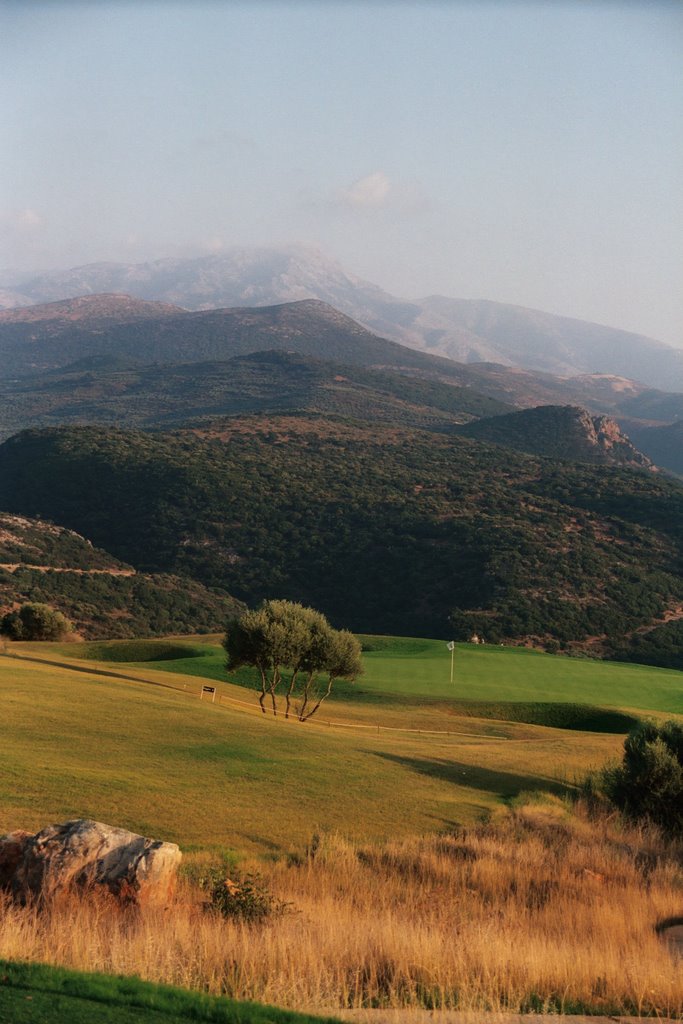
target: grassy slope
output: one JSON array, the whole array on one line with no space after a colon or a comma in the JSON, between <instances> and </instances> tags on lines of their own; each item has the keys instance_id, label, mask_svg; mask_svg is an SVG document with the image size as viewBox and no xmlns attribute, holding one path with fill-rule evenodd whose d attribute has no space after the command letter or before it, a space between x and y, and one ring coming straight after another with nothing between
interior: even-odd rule
<instances>
[{"instance_id":1,"label":"grassy slope","mask_svg":"<svg viewBox=\"0 0 683 1024\"><path fill-rule=\"evenodd\" d=\"M15 1024L107 1024L176 1024L189 1021L201 1021L207 1024L309 1024L324 1019L252 1003L242 1003L162 985L154 985L135 978L77 972L40 964L18 964L0 960L0 1021Z\"/></svg>"},{"instance_id":2,"label":"grassy slope","mask_svg":"<svg viewBox=\"0 0 683 1024\"><path fill-rule=\"evenodd\" d=\"M560 793L567 781L619 752L620 736L561 731L514 723L454 720L438 705L417 706L338 703L329 713L366 728L330 728L325 717L302 726L233 705L216 706L197 700L197 679L170 675L148 665L144 670L110 666L119 679L1 657L0 662L0 698L4 710L0 754L0 830L19 827L34 828L71 817L90 816L193 847L282 852L302 849L316 830L334 830L367 839L429 832L478 818L521 790L547 788ZM244 700L245 689L222 684L218 691ZM378 720L385 727L442 731L441 735L376 728ZM135 674L156 683L130 681Z\"/></svg>"},{"instance_id":3,"label":"grassy slope","mask_svg":"<svg viewBox=\"0 0 683 1024\"><path fill-rule=\"evenodd\" d=\"M169 674L173 661L142 662L139 666L81 661L81 671L0 657L0 698L4 710L0 754L0 829L35 828L67 817L92 816L181 843L184 847L281 852L301 850L317 830L337 830L356 837L373 838L428 832L473 820L522 790L549 789L559 792L587 769L617 754L622 740L618 735L552 729L516 722L453 717L462 711L447 702L449 660L443 644L410 640L366 654L368 670L356 699L332 702L318 719L303 726L255 713L253 694L224 682L218 685L219 695L250 703L214 705L196 700L200 681L192 675ZM460 692L483 701L509 698L559 700L602 699L616 705L675 711L681 707L680 673L557 658L514 650L461 648L457 650ZM77 650L49 645L18 645L14 650L40 657L64 658ZM217 648L195 643L189 649L206 650L209 672L223 659ZM200 668L203 657L188 658L184 668ZM382 690L395 690L394 696L364 700ZM150 649L143 645L126 651L137 656ZM421 693L440 696L438 701L417 700ZM329 727L328 722L354 724L357 728ZM111 675L97 675L98 664Z\"/></svg>"}]
</instances>

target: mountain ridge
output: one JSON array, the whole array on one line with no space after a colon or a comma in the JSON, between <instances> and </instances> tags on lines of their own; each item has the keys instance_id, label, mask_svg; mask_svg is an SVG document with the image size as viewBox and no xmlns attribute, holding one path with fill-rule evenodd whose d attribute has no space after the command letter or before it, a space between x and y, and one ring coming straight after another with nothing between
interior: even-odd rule
<instances>
[{"instance_id":1,"label":"mountain ridge","mask_svg":"<svg viewBox=\"0 0 683 1024\"><path fill-rule=\"evenodd\" d=\"M0 383L0 439L27 427L85 422L152 429L197 422L221 415L234 415L248 412L307 411L327 412L370 421L389 422L444 430L470 419L508 411L511 407L481 395L470 388L388 370L338 363L281 349L252 352L223 361L153 365L102 355L82 359L60 370Z\"/></svg>"},{"instance_id":2,"label":"mountain ridge","mask_svg":"<svg viewBox=\"0 0 683 1024\"><path fill-rule=\"evenodd\" d=\"M53 302L0 310L0 323L63 323L65 331L72 323L98 324L156 317L184 312L183 308L165 303L134 298L125 293L110 292L91 295L76 296Z\"/></svg>"},{"instance_id":3,"label":"mountain ridge","mask_svg":"<svg viewBox=\"0 0 683 1024\"><path fill-rule=\"evenodd\" d=\"M407 423L427 426L430 416L437 427L506 412L514 405L580 405L595 413L635 419L644 412L648 419L683 414L683 397L655 391L619 376L599 375L570 379L494 364L461 364L412 349L379 337L323 301L311 299L265 307L188 311L107 293L0 314L0 353L5 372L15 377L1 382L0 432L6 436L25 427L78 420L154 428L192 418L249 411L295 408L344 412L341 381L328 383L321 394L323 366L309 367L309 376L317 380L319 402L310 405L311 391L301 392L301 404L292 406L293 389L303 382L303 363L281 361L283 395L279 395L275 377L258 383L255 373L245 374L246 364L232 361L273 348L328 363L328 376L350 377L345 397L363 418L397 421L403 388ZM406 377L402 385L390 376L397 372ZM240 374L247 390L239 394ZM302 380L293 379L297 367ZM357 374L362 367L367 381ZM155 375L143 367L156 367Z\"/></svg>"},{"instance_id":4,"label":"mountain ridge","mask_svg":"<svg viewBox=\"0 0 683 1024\"><path fill-rule=\"evenodd\" d=\"M220 359L275 347L291 348L308 355L324 357L358 365L405 367L449 375L458 373L458 367L450 360L420 352L374 334L345 314L321 300L306 299L270 306L223 308L125 319L91 329L71 325L59 329L60 346L53 344L54 332L50 326L41 333L40 320L0 322L0 351L6 371L13 373L32 372L62 367L82 357L106 353L133 358L140 362L175 362Z\"/></svg>"},{"instance_id":5,"label":"mountain ridge","mask_svg":"<svg viewBox=\"0 0 683 1024\"><path fill-rule=\"evenodd\" d=\"M0 302L6 305L48 301L91 292L123 291L137 297L169 302L194 310L240 306L259 306L310 298L323 300L382 336L419 350L468 362L485 360L559 374L613 373L641 380L652 387L683 391L683 351L645 336L600 324L490 300L457 299L433 295L414 301L399 298L348 272L317 250L302 246L276 248L235 248L220 254L189 259L164 259L137 264L102 263L39 275L22 283L23 292L12 286L0 293Z\"/></svg>"}]
</instances>

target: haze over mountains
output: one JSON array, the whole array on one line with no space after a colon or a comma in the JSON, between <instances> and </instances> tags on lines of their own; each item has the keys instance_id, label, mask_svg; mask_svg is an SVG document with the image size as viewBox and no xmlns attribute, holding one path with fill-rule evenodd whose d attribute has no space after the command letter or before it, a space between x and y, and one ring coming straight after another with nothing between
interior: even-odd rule
<instances>
[{"instance_id":1,"label":"haze over mountains","mask_svg":"<svg viewBox=\"0 0 683 1024\"><path fill-rule=\"evenodd\" d=\"M599 373L631 378L655 388L683 392L683 352L652 339L618 329L497 302L432 296L414 301L404 300L344 271L342 267L316 250L301 246L276 249L238 249L195 259L165 259L139 264L100 263L63 271L21 276L9 273L0 283L0 305L7 307L43 303L82 295L117 292L195 310L240 306L263 306L305 299L317 299L333 306L379 335L421 350L468 363L481 361L520 366L563 376Z\"/></svg>"},{"instance_id":2,"label":"haze over mountains","mask_svg":"<svg viewBox=\"0 0 683 1024\"><path fill-rule=\"evenodd\" d=\"M0 312L0 359L8 379L1 380L0 437L28 426L89 422L150 428L220 415L259 411L317 411L442 430L470 421L532 406L584 406L594 415L610 414L639 427L646 453L649 428L683 417L683 395L662 392L614 375L588 375L567 379L544 373L483 363L462 364L381 338L321 300L305 300L273 306L186 311L172 305L115 293L89 296ZM627 440L600 450L591 441L590 415L578 430L586 435L578 444L573 424L556 412L555 436L568 431L564 450L553 441L545 454L595 461L596 450L615 464L644 465ZM541 442L524 448L534 431L521 424L522 448L541 455L554 430L548 432L546 416ZM669 455L672 446L657 449L666 453L662 465L677 472L678 462ZM494 439L501 440L503 424L494 426Z\"/></svg>"}]
</instances>

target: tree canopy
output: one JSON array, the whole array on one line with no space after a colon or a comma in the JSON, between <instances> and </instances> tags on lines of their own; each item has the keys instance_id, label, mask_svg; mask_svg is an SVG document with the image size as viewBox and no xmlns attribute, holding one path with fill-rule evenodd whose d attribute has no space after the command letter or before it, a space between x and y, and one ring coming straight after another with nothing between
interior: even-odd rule
<instances>
[{"instance_id":1,"label":"tree canopy","mask_svg":"<svg viewBox=\"0 0 683 1024\"><path fill-rule=\"evenodd\" d=\"M8 613L0 620L0 632L14 640L43 641L52 641L62 639L72 631L72 626L68 619L60 612L49 605L37 602L24 603L19 609Z\"/></svg>"},{"instance_id":2,"label":"tree canopy","mask_svg":"<svg viewBox=\"0 0 683 1024\"><path fill-rule=\"evenodd\" d=\"M334 681L340 678L352 680L363 672L360 642L348 630L334 630L322 613L297 603L284 600L266 600L258 609L248 611L229 624L224 641L224 646L228 655L227 670L232 671L244 666L253 666L258 670L260 682L259 700L262 711L266 714L266 701L269 695L273 714L278 713L278 696L283 695L286 719L293 713L302 722L311 718L331 692Z\"/></svg>"},{"instance_id":3,"label":"tree canopy","mask_svg":"<svg viewBox=\"0 0 683 1024\"><path fill-rule=\"evenodd\" d=\"M234 417L174 433L144 433L88 427L27 431L0 446L0 508L23 515L38 513L81 533L142 573L165 572L199 581L219 594L226 591L253 607L272 593L317 609L356 632L450 638L482 633L490 642L533 637L535 644L570 645L603 635L605 653L647 625L648 629L683 602L683 486L658 474L556 461L448 435L314 415L276 416ZM650 659L656 648L643 642L641 659Z\"/></svg>"}]
</instances>

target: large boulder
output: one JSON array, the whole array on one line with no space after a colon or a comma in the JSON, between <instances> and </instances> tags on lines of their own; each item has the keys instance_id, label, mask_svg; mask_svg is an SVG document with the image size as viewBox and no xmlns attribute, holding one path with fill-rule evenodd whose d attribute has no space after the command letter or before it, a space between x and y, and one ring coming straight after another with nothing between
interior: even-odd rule
<instances>
[{"instance_id":1,"label":"large boulder","mask_svg":"<svg viewBox=\"0 0 683 1024\"><path fill-rule=\"evenodd\" d=\"M32 837L32 833L21 830L17 830L0 837L0 888L7 888L11 886L12 880L23 857L27 841Z\"/></svg>"},{"instance_id":2,"label":"large boulder","mask_svg":"<svg viewBox=\"0 0 683 1024\"><path fill-rule=\"evenodd\" d=\"M5 849L8 868L14 857L14 870L2 872L0 858L0 883L8 887L16 898L24 899L29 895L43 896L74 889L85 890L103 888L121 900L143 906L166 906L172 897L182 855L177 845L154 840L89 819L79 819L48 827L31 836L14 833L0 840L0 852Z\"/></svg>"}]
</instances>

